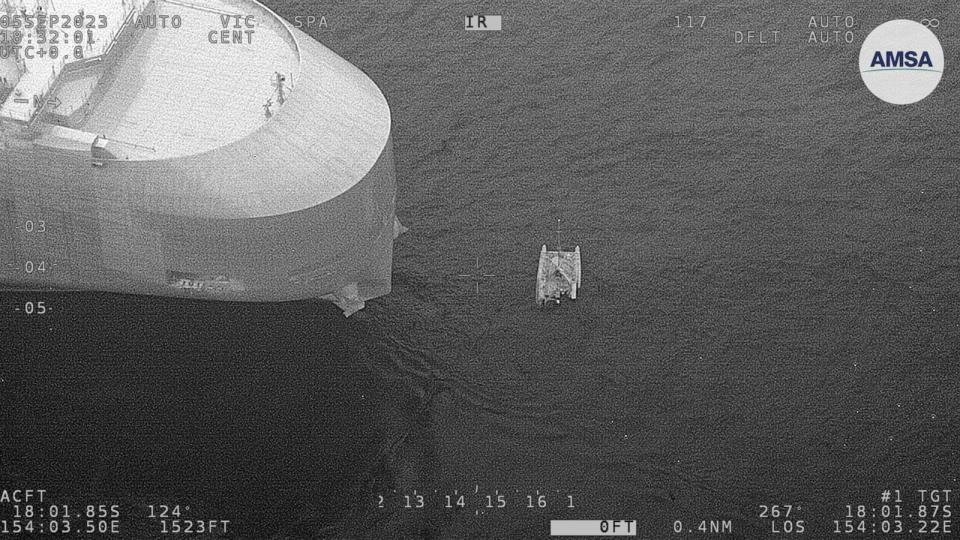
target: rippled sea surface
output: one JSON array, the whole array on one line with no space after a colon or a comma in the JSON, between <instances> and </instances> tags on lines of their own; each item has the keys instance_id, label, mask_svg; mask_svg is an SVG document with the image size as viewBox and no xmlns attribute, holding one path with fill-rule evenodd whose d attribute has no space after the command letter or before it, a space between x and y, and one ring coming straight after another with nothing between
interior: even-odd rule
<instances>
[{"instance_id":1,"label":"rippled sea surface","mask_svg":"<svg viewBox=\"0 0 960 540\"><path fill-rule=\"evenodd\" d=\"M206 516L233 520L243 537L530 538L547 536L550 519L635 519L650 538L671 536L674 520L734 519L734 538L758 538L769 526L756 517L759 504L791 503L804 507L808 530L826 536L849 505L874 503L882 489L960 488L957 398L960 393L960 177L956 27L960 10L945 1L912 8L901 3L851 2L805 6L749 2L730 7L709 2L423 3L271 2L267 4L285 18L323 14L329 26L308 31L378 83L391 106L398 181L397 214L410 231L396 241L393 294L369 303L362 316L345 320L331 306L303 303L250 306L92 295L66 296L59 301L78 316L51 326L24 326L12 340L4 336L3 414L2 481L47 487L78 503L117 500L127 505L186 500ZM947 70L935 94L913 106L887 106L868 93L855 68L859 45L869 30L888 19L940 16ZM564 245L582 247L583 287L579 301L541 312L534 303L534 277L541 244L553 245L559 217ZM810 15L854 15L855 44L807 45ZM783 42L775 46L734 46L734 30L779 29ZM503 13L503 32L464 32L462 16L473 13ZM674 29L677 14L708 15L705 29ZM468 493L463 510L443 508L442 495ZM403 509L403 495L427 494L425 509ZM529 510L526 495L548 494L549 508ZM487 509L483 495L509 497L505 509Z\"/></svg>"}]
</instances>

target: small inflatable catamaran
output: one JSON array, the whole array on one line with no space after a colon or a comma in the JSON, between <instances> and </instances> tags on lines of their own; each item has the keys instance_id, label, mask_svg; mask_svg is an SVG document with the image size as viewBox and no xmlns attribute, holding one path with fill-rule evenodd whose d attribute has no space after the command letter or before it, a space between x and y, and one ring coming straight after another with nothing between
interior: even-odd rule
<instances>
[{"instance_id":1,"label":"small inflatable catamaran","mask_svg":"<svg viewBox=\"0 0 960 540\"><path fill-rule=\"evenodd\" d=\"M581 284L581 264L580 249L577 245L573 251L563 251L560 241L560 228L558 219L558 239L556 251L548 251L546 245L542 246L540 254L537 281L537 303L541 307L548 303L559 304L564 297L575 300Z\"/></svg>"}]
</instances>

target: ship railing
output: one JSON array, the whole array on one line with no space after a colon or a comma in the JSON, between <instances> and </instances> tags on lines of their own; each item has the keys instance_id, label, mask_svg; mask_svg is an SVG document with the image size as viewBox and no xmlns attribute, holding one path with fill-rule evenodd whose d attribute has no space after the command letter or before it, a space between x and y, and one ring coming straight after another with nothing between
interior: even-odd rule
<instances>
[{"instance_id":1,"label":"ship railing","mask_svg":"<svg viewBox=\"0 0 960 540\"><path fill-rule=\"evenodd\" d=\"M142 11L140 4L135 4L130 6L130 11L126 13L121 23L113 26L109 40L106 41L101 48L100 56L104 57L109 56L117 42L117 37L129 26L133 24L135 17L139 16Z\"/></svg>"},{"instance_id":2,"label":"ship railing","mask_svg":"<svg viewBox=\"0 0 960 540\"><path fill-rule=\"evenodd\" d=\"M297 71L296 76L291 79L289 89L293 90L295 84L301 77L303 65L303 56L299 41L293 33L288 22L258 0L250 0L273 17L274 21L283 29L289 42L293 47L295 51L297 59Z\"/></svg>"},{"instance_id":3,"label":"ship railing","mask_svg":"<svg viewBox=\"0 0 960 540\"><path fill-rule=\"evenodd\" d=\"M156 147L143 145L135 143L125 141L113 138L107 138L108 141L140 149L149 151L153 153L157 153Z\"/></svg>"},{"instance_id":4,"label":"ship railing","mask_svg":"<svg viewBox=\"0 0 960 540\"><path fill-rule=\"evenodd\" d=\"M97 54L79 59L70 61L65 68L67 71L81 71L100 64L106 62L114 52L114 48L120 40L118 39L126 30L134 25L136 18L143 14L145 7L138 3L132 5L121 24L114 26L109 40L100 40L99 51Z\"/></svg>"},{"instance_id":5,"label":"ship railing","mask_svg":"<svg viewBox=\"0 0 960 540\"><path fill-rule=\"evenodd\" d=\"M209 7L199 3L182 0L163 0L165 3L177 5L200 11L203 11L211 13L233 16L241 16L244 14L237 12L232 12Z\"/></svg>"}]
</instances>

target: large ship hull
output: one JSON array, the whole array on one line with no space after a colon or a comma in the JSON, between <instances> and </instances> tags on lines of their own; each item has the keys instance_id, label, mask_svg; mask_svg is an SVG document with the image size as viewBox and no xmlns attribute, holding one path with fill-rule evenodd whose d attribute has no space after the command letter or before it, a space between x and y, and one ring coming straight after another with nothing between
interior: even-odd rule
<instances>
[{"instance_id":1,"label":"large ship hull","mask_svg":"<svg viewBox=\"0 0 960 540\"><path fill-rule=\"evenodd\" d=\"M349 302L351 284L362 301L390 292L392 249L395 230L393 158L389 147L362 181L339 197L303 210L265 217L229 219L176 216L155 212L134 201L117 198L93 178L90 163L51 154L27 154L20 160L0 160L5 190L0 199L0 282L9 286L62 288L241 301L278 301L325 297L338 303ZM44 189L42 179L57 177L61 183L56 189ZM20 175L17 191L9 190L11 174Z\"/></svg>"},{"instance_id":2,"label":"large ship hull","mask_svg":"<svg viewBox=\"0 0 960 540\"><path fill-rule=\"evenodd\" d=\"M294 28L287 28L301 56L296 90L278 112L256 131L227 145L193 155L163 159L122 159L99 161L88 152L73 152L24 140L8 140L0 155L0 281L9 286L37 288L47 287L240 301L281 301L320 297L336 302L348 315L363 306L364 301L390 292L393 240L400 227L394 215L395 181L389 111L378 89L362 72ZM355 145L348 154L330 152L330 146L347 144L341 134L352 133ZM330 140L330 130L341 130L335 142ZM345 112L352 103L356 113Z\"/></svg>"}]
</instances>

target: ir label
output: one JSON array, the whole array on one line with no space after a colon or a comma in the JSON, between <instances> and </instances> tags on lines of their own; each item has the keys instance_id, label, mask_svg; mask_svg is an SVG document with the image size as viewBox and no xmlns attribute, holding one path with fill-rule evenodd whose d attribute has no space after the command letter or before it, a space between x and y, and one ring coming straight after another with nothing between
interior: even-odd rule
<instances>
[{"instance_id":1,"label":"ir label","mask_svg":"<svg viewBox=\"0 0 960 540\"><path fill-rule=\"evenodd\" d=\"M501 31L502 15L466 15L464 25L465 30L478 31Z\"/></svg>"}]
</instances>

